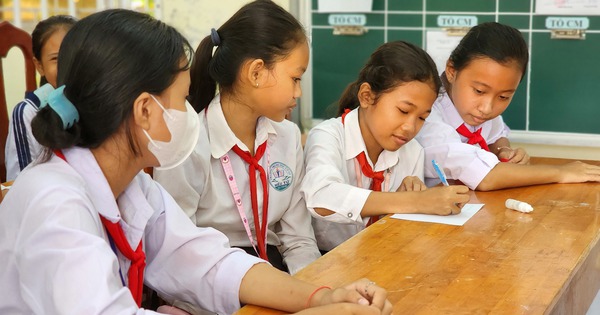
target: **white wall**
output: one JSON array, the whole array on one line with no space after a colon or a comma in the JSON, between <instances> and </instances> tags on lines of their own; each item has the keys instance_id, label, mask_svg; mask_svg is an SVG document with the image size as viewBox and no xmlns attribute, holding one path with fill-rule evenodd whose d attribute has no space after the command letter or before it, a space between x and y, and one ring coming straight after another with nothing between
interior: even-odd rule
<instances>
[{"instance_id":1,"label":"white wall","mask_svg":"<svg viewBox=\"0 0 600 315\"><path fill-rule=\"evenodd\" d=\"M163 1L163 20L178 29L190 42L192 47L196 48L202 39L210 33L211 28L217 29L242 6L251 1L247 0L203 0L199 1L195 0L170 0L168 1ZM278 4L284 8L289 10L289 0L273 0Z\"/></svg>"}]
</instances>

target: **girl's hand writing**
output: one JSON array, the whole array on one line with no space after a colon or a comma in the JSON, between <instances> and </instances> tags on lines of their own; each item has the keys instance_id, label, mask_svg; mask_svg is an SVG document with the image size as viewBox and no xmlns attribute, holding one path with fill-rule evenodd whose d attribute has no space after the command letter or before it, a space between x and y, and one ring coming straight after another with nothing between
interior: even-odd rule
<instances>
[{"instance_id":1,"label":"girl's hand writing","mask_svg":"<svg viewBox=\"0 0 600 315\"><path fill-rule=\"evenodd\" d=\"M444 215L458 214L463 204L467 203L469 200L468 187L461 185L454 185L450 186L439 186L430 188L420 192L422 198L419 204L420 209L419 213L429 214Z\"/></svg>"}]
</instances>

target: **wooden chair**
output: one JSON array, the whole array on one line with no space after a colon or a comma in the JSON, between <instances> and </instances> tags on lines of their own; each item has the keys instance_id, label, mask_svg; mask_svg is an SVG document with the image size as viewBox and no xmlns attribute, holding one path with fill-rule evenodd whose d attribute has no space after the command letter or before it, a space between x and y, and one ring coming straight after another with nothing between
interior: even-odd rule
<instances>
[{"instance_id":1,"label":"wooden chair","mask_svg":"<svg viewBox=\"0 0 600 315\"><path fill-rule=\"evenodd\" d=\"M23 53L25 61L26 91L32 91L36 89L35 68L33 62L32 42L31 37L28 33L14 26L5 20L0 23L0 58L6 58L9 50L13 47L19 47ZM5 85L3 75L2 63L0 63L0 182L6 181L5 152L5 146L8 133L8 122L9 124L7 105ZM11 78L10 73L6 77Z\"/></svg>"}]
</instances>

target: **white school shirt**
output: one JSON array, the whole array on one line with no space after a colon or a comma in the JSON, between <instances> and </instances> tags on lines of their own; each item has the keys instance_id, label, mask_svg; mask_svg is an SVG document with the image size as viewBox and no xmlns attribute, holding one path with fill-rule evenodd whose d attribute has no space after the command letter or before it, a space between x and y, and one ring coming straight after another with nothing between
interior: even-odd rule
<instances>
[{"instance_id":1,"label":"white school shirt","mask_svg":"<svg viewBox=\"0 0 600 315\"><path fill-rule=\"evenodd\" d=\"M14 180L21 171L41 154L43 148L37 141L32 133L31 122L39 110L40 102L39 98L32 92L28 92L24 100L14 107L9 123L8 135L6 140L5 151L5 155L6 177L7 181Z\"/></svg>"},{"instance_id":2,"label":"white school shirt","mask_svg":"<svg viewBox=\"0 0 600 315\"><path fill-rule=\"evenodd\" d=\"M369 195L372 179L360 174L362 188L357 187L357 176L355 166L355 157L362 152L367 156L367 160L375 172L389 170L389 186L388 191L396 191L406 176L416 176L423 180L424 151L420 144L413 140L408 142L396 151L382 151L374 167L368 156L358 121L358 108L346 114L344 125L341 118L328 119L310 130L305 147L305 156L306 172L301 189L309 210L313 217L313 224L319 248L323 250L330 250L365 228L370 217L363 218L360 214ZM325 208L336 213L326 216L322 216L315 212L314 208Z\"/></svg>"},{"instance_id":3,"label":"white school shirt","mask_svg":"<svg viewBox=\"0 0 600 315\"><path fill-rule=\"evenodd\" d=\"M433 106L432 111L416 138L425 149L425 169L426 185L431 186L441 183L430 161L435 160L445 171L448 178L459 180L471 189L475 189L484 178L499 161L495 154L480 148L479 145L467 144L468 139L460 134L455 130L464 122L445 90L436 100ZM503 117L499 116L476 127L464 124L472 133L481 127L481 135L489 145L504 137L508 137L510 130L503 121Z\"/></svg>"},{"instance_id":4,"label":"white school shirt","mask_svg":"<svg viewBox=\"0 0 600 315\"><path fill-rule=\"evenodd\" d=\"M116 201L108 184L94 157L88 149L75 148L63 150L68 163L55 155L46 163L33 165L21 173L0 206L0 314L146 314L154 312L138 308L128 288L124 286L119 275L120 267L125 283L130 262L119 253L118 258L112 250L99 214L114 222L121 218L121 225L132 248L136 248L142 238L146 254L145 283L167 300L185 301L221 314L229 314L240 308L239 289L242 278L253 265L262 261L239 250L230 248L226 237L215 229L195 227L164 189L143 172L137 175Z\"/></svg>"},{"instance_id":5,"label":"white school shirt","mask_svg":"<svg viewBox=\"0 0 600 315\"><path fill-rule=\"evenodd\" d=\"M220 160L224 155L228 153L242 201L246 217L256 243L249 182L248 164L230 149L237 144L244 152L249 150L235 135L228 125L223 114L219 94L206 109L199 113L200 125L200 134L198 142L190 157L181 165L173 169L164 171L155 170L154 177L170 193L196 225L214 227L229 237L232 246L252 247L237 209ZM255 148L267 141L267 150L259 162L267 172L269 192L267 235L267 244L277 246L291 274L293 274L320 256L316 243L309 213L299 191L299 186L304 174L303 155L299 128L290 121L276 122L261 116L257 121ZM253 176L256 176L259 218L262 218L262 184L257 170ZM289 181L283 183L280 179L289 176Z\"/></svg>"}]
</instances>

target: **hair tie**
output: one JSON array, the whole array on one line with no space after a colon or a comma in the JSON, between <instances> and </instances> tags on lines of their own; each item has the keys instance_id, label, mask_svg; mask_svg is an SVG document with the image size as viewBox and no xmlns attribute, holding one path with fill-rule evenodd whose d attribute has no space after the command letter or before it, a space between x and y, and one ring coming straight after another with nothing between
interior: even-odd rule
<instances>
[{"instance_id":1,"label":"hair tie","mask_svg":"<svg viewBox=\"0 0 600 315\"><path fill-rule=\"evenodd\" d=\"M213 46L218 46L221 44L221 40L219 35L215 28L211 28L211 35L210 33L211 40L213 44Z\"/></svg>"},{"instance_id":2,"label":"hair tie","mask_svg":"<svg viewBox=\"0 0 600 315\"><path fill-rule=\"evenodd\" d=\"M55 90L53 86L49 83L47 83L37 88L33 93L38 97L39 103L40 105L37 107L41 108L48 104L48 98L51 92Z\"/></svg>"},{"instance_id":3,"label":"hair tie","mask_svg":"<svg viewBox=\"0 0 600 315\"><path fill-rule=\"evenodd\" d=\"M76 108L66 97L64 93L65 86L64 85L49 93L47 100L47 105L49 105L52 110L56 112L61 119L63 123L63 131L73 126L79 119L79 114ZM40 108L46 107L46 104L41 104Z\"/></svg>"}]
</instances>

